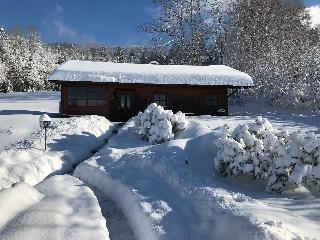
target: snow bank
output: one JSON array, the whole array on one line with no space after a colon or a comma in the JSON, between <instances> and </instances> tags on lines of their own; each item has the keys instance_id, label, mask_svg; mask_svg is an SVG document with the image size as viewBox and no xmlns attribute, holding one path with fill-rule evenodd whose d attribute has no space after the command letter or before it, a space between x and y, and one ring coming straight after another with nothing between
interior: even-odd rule
<instances>
[{"instance_id":1,"label":"snow bank","mask_svg":"<svg viewBox=\"0 0 320 240\"><path fill-rule=\"evenodd\" d=\"M134 119L135 126L140 129L138 134L141 134L145 140L147 140L151 143L160 143L168 141L173 139L175 134L180 131L186 128L187 122L185 115L180 111L175 114L170 110L166 110L161 106L155 103L151 103L144 112L140 112Z\"/></svg>"},{"instance_id":2,"label":"snow bank","mask_svg":"<svg viewBox=\"0 0 320 240\"><path fill-rule=\"evenodd\" d=\"M112 124L103 117L93 116L86 116L67 119L59 122L53 123L48 130L48 149L44 152L43 132L40 130L36 132L28 139L20 143L14 145L5 150L0 151L0 189L6 188L17 182L26 182L31 185L35 185L51 174L64 173L72 170L75 164L77 164L90 156L92 152L99 148L111 134Z\"/></svg>"},{"instance_id":3,"label":"snow bank","mask_svg":"<svg viewBox=\"0 0 320 240\"><path fill-rule=\"evenodd\" d=\"M49 78L49 81L81 81L104 82L131 83L158 84L178 84L201 85L237 86L253 86L253 79L247 74L226 66L221 65L203 66L173 65L136 64L124 63L98 62L71 60L58 67Z\"/></svg>"},{"instance_id":4,"label":"snow bank","mask_svg":"<svg viewBox=\"0 0 320 240\"><path fill-rule=\"evenodd\" d=\"M93 192L79 180L67 175L62 176L56 176L52 177L38 185L36 189L24 183L8 189L4 190L8 200L13 204L19 199L24 204L19 207L25 210L18 214L0 230L0 238L8 240L21 239L35 240L40 239L72 239L76 240L87 239L105 240L109 239L108 232L105 220L102 215L98 202ZM7 213L2 214L7 211L7 207L0 204L0 213L6 217ZM32 206L24 199L34 199Z\"/></svg>"},{"instance_id":5,"label":"snow bank","mask_svg":"<svg viewBox=\"0 0 320 240\"><path fill-rule=\"evenodd\" d=\"M18 183L11 188L0 190L0 230L11 220L21 212L30 207L34 204L42 199L44 196L35 189L26 183Z\"/></svg>"},{"instance_id":6,"label":"snow bank","mask_svg":"<svg viewBox=\"0 0 320 240\"><path fill-rule=\"evenodd\" d=\"M295 187L303 183L308 186L317 187L320 185L320 137L316 136L313 132L306 134L295 132L290 133L286 132L276 132L273 128L269 121L258 116L254 123L246 124L241 124L232 131L229 131L228 126L222 128L220 137L216 142L218 149L218 153L215 159L215 170L223 175L252 175L257 179L268 179L267 190L281 193L285 190Z\"/></svg>"},{"instance_id":7,"label":"snow bank","mask_svg":"<svg viewBox=\"0 0 320 240\"><path fill-rule=\"evenodd\" d=\"M217 177L212 177L213 162L211 157L216 154L217 149L212 142L218 138L216 132L191 121L182 133L178 134L176 139L166 143L154 145L149 144L141 140L135 130L133 122L129 122L120 130L118 135L112 137L105 147L91 158L79 165L73 174L97 189L117 203L129 221L138 239L231 239L235 236L239 239L291 239L307 237L315 237L319 228L314 221L300 216L293 210L289 218L282 212L275 217L270 213L274 211L281 212L275 207L233 190L230 186L221 182ZM302 223L303 228L298 228L295 222Z\"/></svg>"}]
</instances>

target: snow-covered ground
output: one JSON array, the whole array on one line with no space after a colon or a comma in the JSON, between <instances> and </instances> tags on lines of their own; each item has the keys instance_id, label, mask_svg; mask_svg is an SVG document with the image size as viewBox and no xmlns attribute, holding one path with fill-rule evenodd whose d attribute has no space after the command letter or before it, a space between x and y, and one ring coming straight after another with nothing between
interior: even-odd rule
<instances>
[{"instance_id":1,"label":"snow-covered ground","mask_svg":"<svg viewBox=\"0 0 320 240\"><path fill-rule=\"evenodd\" d=\"M229 110L230 112L230 116L221 116L217 117L213 116L204 116L188 117L197 122L199 122L207 126L212 129L223 126L224 124L228 124L232 128L236 127L239 124L247 123L253 120L258 116L262 116L270 121L275 128L281 131L284 130L293 131L298 130L309 131L313 131L316 133L320 133L320 116L303 110L290 111L288 110L280 109L270 106L261 106L260 104L251 102L243 106L231 106Z\"/></svg>"},{"instance_id":2,"label":"snow-covered ground","mask_svg":"<svg viewBox=\"0 0 320 240\"><path fill-rule=\"evenodd\" d=\"M214 175L213 159L216 154L216 149L213 143L217 136L217 128L227 123L234 126L253 119L254 115L250 116L212 117L206 116L189 118L190 123L186 130L180 133L176 139L168 143L152 145L142 140L132 122L125 125L116 136L112 137L107 145L90 159L79 165L73 174L89 185L93 186L118 204L128 219L138 239L234 239L235 235L239 239L316 239L320 232L320 201L317 195L309 192L301 187L297 191L281 195L271 195L264 192L263 184L255 183L250 179L240 179L224 178ZM279 127L288 128L280 122L287 123L294 129L311 129L317 131L319 126L310 123L318 123L319 116L302 116L309 120L305 122L294 122L296 118L289 115L280 115L273 119Z\"/></svg>"},{"instance_id":3,"label":"snow-covered ground","mask_svg":"<svg viewBox=\"0 0 320 240\"><path fill-rule=\"evenodd\" d=\"M19 183L0 191L0 239L107 239L110 231L110 239L242 239L320 239L320 194L301 187L294 191L279 195L266 193L264 184L248 178L224 178L214 174L214 159L217 149L213 143L217 138L218 128L227 123L233 128L239 124L251 121L258 115L268 118L275 128L282 130L302 130L320 132L320 116L302 112L296 113L250 104L243 108L231 108L231 117L214 117L208 116L188 117L189 123L188 127L177 135L176 139L167 143L152 145L142 140L132 122L125 124L116 136L111 137L105 147L92 156L93 152L99 148L111 134L111 123L100 117L86 117L66 119L53 118L54 123L49 132L49 148L47 152L42 151L43 143L40 139L41 133L37 120L42 112L54 117L58 111L59 93L48 93L0 94L0 177L2 186L9 187L12 183L23 181L29 183ZM52 176L71 171L74 164L79 164L73 176ZM103 217L107 218L107 230ZM108 226L108 214L111 220Z\"/></svg>"},{"instance_id":4,"label":"snow-covered ground","mask_svg":"<svg viewBox=\"0 0 320 240\"><path fill-rule=\"evenodd\" d=\"M26 138L39 127L39 118L41 114L46 113L53 117L58 116L59 108L60 92L39 92L35 93L0 93L0 150L11 144L24 140ZM59 121L59 118L53 118L54 121Z\"/></svg>"},{"instance_id":5,"label":"snow-covered ground","mask_svg":"<svg viewBox=\"0 0 320 240\"><path fill-rule=\"evenodd\" d=\"M89 211L90 209L105 216L108 215L108 226L112 231L113 239L125 239L129 237L134 240L133 234L122 213L113 202L95 192L99 199L99 204L103 207L102 211L97 205L88 206L84 205L84 201L98 201L95 195L86 198L87 187L80 181L67 176L60 178L51 177L38 185L46 184L45 194L37 186L33 187L28 184L35 185L46 177L64 173L71 173L76 165L90 156L101 147L112 133L115 125L111 123L104 118L95 116L75 118L59 118L58 109L60 96L60 92L40 92L38 93L22 93L0 94L0 173L0 188L7 187L0 191L0 229L5 228L0 235L0 239L16 239L22 236L26 239L70 239L68 234L75 235L74 239L107 239L108 232L105 221L101 223L101 215L93 216L91 224L82 215L77 213L81 206ZM49 114L52 118L53 122L48 131L48 150L44 151L43 131L39 128L39 116L44 113ZM73 214L70 209L65 208L58 212L60 208L59 204L70 196L69 192L76 195L66 203L75 206ZM33 214L40 209L32 209L35 204L47 209L44 215L38 217ZM64 223L69 217L74 217L70 225ZM42 201L42 199L50 200L50 204ZM52 229L56 234L46 233ZM57 185L61 185L60 190L55 189ZM68 214L63 213L64 209L66 209ZM21 182L11 186L14 182ZM56 182L58 184L49 184L48 183ZM65 195L57 197L60 193ZM31 222L34 228L29 226ZM30 221L31 215L34 220Z\"/></svg>"}]
</instances>

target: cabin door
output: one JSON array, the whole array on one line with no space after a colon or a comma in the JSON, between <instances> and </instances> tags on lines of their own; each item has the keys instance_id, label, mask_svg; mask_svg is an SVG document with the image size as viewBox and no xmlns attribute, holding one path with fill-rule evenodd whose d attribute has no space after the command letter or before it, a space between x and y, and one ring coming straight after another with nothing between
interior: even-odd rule
<instances>
[{"instance_id":1,"label":"cabin door","mask_svg":"<svg viewBox=\"0 0 320 240\"><path fill-rule=\"evenodd\" d=\"M131 117L133 116L134 110L134 92L132 91L117 91L116 96L117 101L116 105L117 117L117 121L126 121Z\"/></svg>"}]
</instances>

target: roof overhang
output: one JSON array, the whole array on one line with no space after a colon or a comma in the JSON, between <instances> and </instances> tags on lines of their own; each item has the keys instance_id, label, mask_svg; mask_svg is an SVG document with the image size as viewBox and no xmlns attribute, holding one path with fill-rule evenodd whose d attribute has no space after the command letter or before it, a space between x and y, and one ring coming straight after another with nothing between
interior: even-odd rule
<instances>
[{"instance_id":1,"label":"roof overhang","mask_svg":"<svg viewBox=\"0 0 320 240\"><path fill-rule=\"evenodd\" d=\"M102 82L82 81L78 81L80 82L72 81L68 81L52 80L48 80L49 82L57 84L64 84L73 85L71 84L78 85L85 85L89 84L96 85L102 84L101 85L126 85L128 84L133 85L148 85L167 86L180 86L199 87L215 87L233 89L246 89L254 87L254 85L250 86L242 86L222 85L201 85L181 84L166 84L146 83L128 83L108 82Z\"/></svg>"}]
</instances>

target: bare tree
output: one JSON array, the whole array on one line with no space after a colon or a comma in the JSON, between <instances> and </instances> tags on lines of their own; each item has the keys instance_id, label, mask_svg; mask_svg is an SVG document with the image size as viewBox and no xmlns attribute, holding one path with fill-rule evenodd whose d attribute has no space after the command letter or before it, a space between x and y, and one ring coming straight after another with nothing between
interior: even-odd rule
<instances>
[{"instance_id":1,"label":"bare tree","mask_svg":"<svg viewBox=\"0 0 320 240\"><path fill-rule=\"evenodd\" d=\"M219 18L221 14L220 1L216 0L154 0L155 11L154 15L154 19L152 23L146 24L141 28L145 31L153 34L157 44L167 45L171 48L169 57L173 63L182 64L190 64L199 65L207 62L209 53L208 49L216 39L219 32Z\"/></svg>"},{"instance_id":2,"label":"bare tree","mask_svg":"<svg viewBox=\"0 0 320 240\"><path fill-rule=\"evenodd\" d=\"M271 103L289 107L297 106L304 102L306 97L305 88L305 66L304 61L305 53L309 51L311 42L310 25L310 17L303 4L302 0L267 0L261 1L239 0L234 2L230 17L231 17L231 24L227 32L227 36L225 60L227 64L251 74L255 79L254 95L257 99Z\"/></svg>"}]
</instances>

